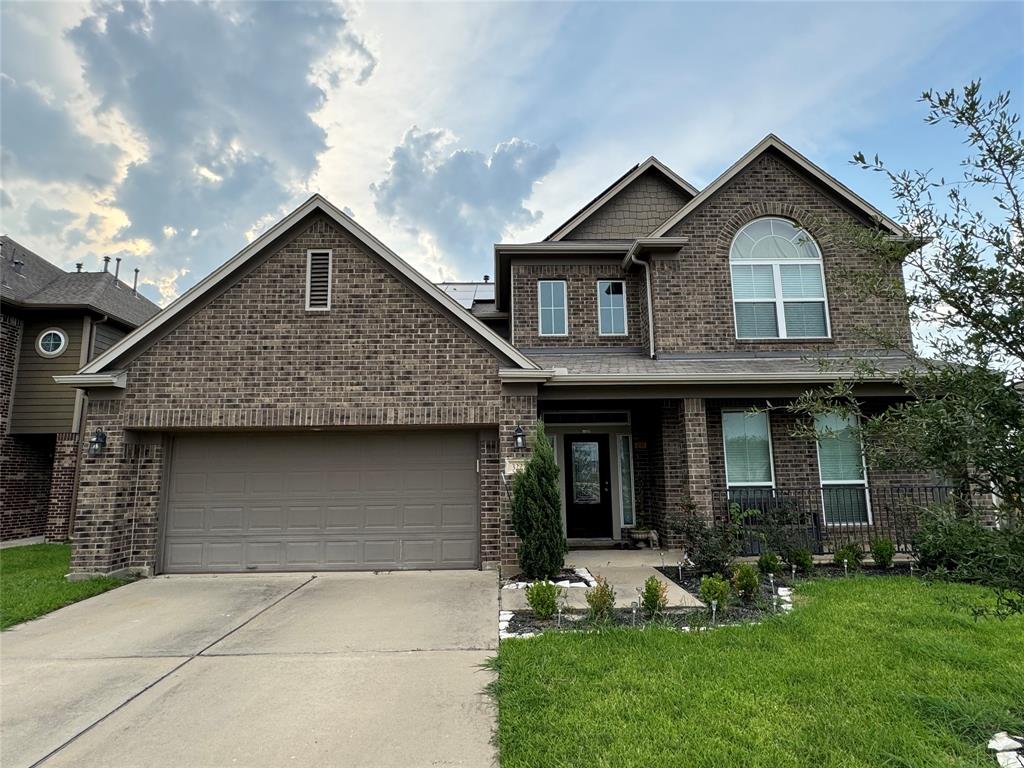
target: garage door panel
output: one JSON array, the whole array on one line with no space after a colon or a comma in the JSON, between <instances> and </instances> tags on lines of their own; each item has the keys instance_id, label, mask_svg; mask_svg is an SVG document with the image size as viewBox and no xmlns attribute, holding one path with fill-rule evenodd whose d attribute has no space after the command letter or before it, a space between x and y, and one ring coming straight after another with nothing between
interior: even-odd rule
<instances>
[{"instance_id":1,"label":"garage door panel","mask_svg":"<svg viewBox=\"0 0 1024 768\"><path fill-rule=\"evenodd\" d=\"M477 440L474 432L423 431L415 432L272 434L191 434L177 437L173 448L162 566L168 572L396 568L475 568L479 554L478 480L476 472Z\"/></svg>"}]
</instances>

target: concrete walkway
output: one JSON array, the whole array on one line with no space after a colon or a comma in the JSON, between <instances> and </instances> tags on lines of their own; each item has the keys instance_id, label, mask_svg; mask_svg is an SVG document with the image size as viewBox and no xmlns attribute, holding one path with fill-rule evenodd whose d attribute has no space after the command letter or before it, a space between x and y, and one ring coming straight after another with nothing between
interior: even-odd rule
<instances>
[{"instance_id":1,"label":"concrete walkway","mask_svg":"<svg viewBox=\"0 0 1024 768\"><path fill-rule=\"evenodd\" d=\"M575 550L568 553L565 565L570 568L586 568L595 576L603 576L615 590L617 608L627 608L638 599L638 594L647 578L654 575L667 587L669 607L699 607L703 605L698 599L658 572L655 567L663 564L662 553L665 565L674 565L681 559L681 552L677 550ZM501 589L501 609L515 611L528 609L524 590ZM585 589L575 587L565 589L567 607L586 611Z\"/></svg>"},{"instance_id":2,"label":"concrete walkway","mask_svg":"<svg viewBox=\"0 0 1024 768\"><path fill-rule=\"evenodd\" d=\"M495 572L450 572L196 576L163 577L136 582L0 634L1 764L6 768L25 766L152 766L343 766L365 768L424 765L489 766L496 762L492 740L496 712L485 690L493 675L483 666L497 647Z\"/></svg>"}]
</instances>

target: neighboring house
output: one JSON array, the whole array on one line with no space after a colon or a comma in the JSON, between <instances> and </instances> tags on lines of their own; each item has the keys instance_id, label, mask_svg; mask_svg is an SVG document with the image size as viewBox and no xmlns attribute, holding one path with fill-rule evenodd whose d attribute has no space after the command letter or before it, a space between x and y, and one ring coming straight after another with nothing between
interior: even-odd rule
<instances>
[{"instance_id":1,"label":"neighboring house","mask_svg":"<svg viewBox=\"0 0 1024 768\"><path fill-rule=\"evenodd\" d=\"M4 540L45 535L52 540L66 540L74 503L75 478L85 394L54 382L53 375L73 374L160 309L107 271L68 273L4 235L0 239L0 306L2 313L0 360L0 537Z\"/></svg>"},{"instance_id":2,"label":"neighboring house","mask_svg":"<svg viewBox=\"0 0 1024 768\"><path fill-rule=\"evenodd\" d=\"M630 170L541 243L496 245L493 283L433 285L322 196L314 196L148 322L75 374L58 378L89 393L86 433L102 430L106 447L83 458L72 569L84 573L134 568L159 572L483 567L515 563L516 542L509 520L509 477L523 463L535 424L543 417L562 468L563 507L568 537L578 543L615 542L630 527L653 525L670 544L678 540L675 525L688 515L719 516L731 501L763 504L785 496L812 510L814 528L827 534L893 517L883 492L927 483L931 478L865 469L861 451L843 422L820 444L792 436L793 416L777 408L799 393L850 371L849 358L873 354L859 326L910 335L903 303L859 300L845 287L841 270L865 266L866 258L831 239L822 222L881 226L897 238L906 235L896 224L772 135L701 191L652 158ZM858 395L882 409L902 394L888 374L858 386ZM836 366L826 371L807 355L833 357ZM885 358L893 371L904 361Z\"/></svg>"}]
</instances>

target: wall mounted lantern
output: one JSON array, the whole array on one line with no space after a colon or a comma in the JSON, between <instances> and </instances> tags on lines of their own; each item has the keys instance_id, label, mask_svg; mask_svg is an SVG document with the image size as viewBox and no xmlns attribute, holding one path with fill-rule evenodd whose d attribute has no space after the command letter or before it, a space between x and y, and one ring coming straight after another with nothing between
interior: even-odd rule
<instances>
[{"instance_id":1,"label":"wall mounted lantern","mask_svg":"<svg viewBox=\"0 0 1024 768\"><path fill-rule=\"evenodd\" d=\"M107 440L107 435L101 428L97 428L93 436L89 442L88 455L92 457L98 456L103 451L106 446Z\"/></svg>"},{"instance_id":2,"label":"wall mounted lantern","mask_svg":"<svg viewBox=\"0 0 1024 768\"><path fill-rule=\"evenodd\" d=\"M513 432L513 442L514 448L518 450L525 448L525 432L521 425L517 425Z\"/></svg>"}]
</instances>

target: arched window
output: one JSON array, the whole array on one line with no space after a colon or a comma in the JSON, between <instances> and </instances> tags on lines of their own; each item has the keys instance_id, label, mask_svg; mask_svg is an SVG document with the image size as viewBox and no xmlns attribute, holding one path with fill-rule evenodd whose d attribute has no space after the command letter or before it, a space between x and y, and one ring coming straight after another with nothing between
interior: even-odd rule
<instances>
[{"instance_id":1,"label":"arched window","mask_svg":"<svg viewBox=\"0 0 1024 768\"><path fill-rule=\"evenodd\" d=\"M736 235L730 249L730 264L737 339L792 338L828 338L830 334L821 252L813 238L804 230L782 218L766 217L749 222Z\"/></svg>"}]
</instances>

